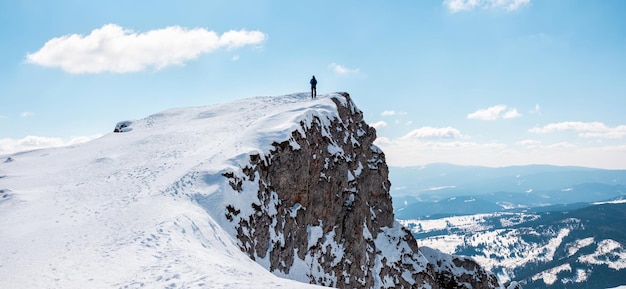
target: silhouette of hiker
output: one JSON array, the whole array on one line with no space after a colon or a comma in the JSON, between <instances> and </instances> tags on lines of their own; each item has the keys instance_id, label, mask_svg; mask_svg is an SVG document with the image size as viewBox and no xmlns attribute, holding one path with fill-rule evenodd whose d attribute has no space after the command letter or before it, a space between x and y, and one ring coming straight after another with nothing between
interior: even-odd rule
<instances>
[{"instance_id":1,"label":"silhouette of hiker","mask_svg":"<svg viewBox=\"0 0 626 289\"><path fill-rule=\"evenodd\" d=\"M315 98L316 96L316 87L317 81L315 77L314 75L310 81L311 87L311 98Z\"/></svg>"}]
</instances>

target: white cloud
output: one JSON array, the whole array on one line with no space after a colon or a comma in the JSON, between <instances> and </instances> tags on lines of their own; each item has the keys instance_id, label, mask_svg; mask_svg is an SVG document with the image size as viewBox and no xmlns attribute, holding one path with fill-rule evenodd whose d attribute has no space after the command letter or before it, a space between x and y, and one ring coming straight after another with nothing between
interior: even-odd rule
<instances>
[{"instance_id":1,"label":"white cloud","mask_svg":"<svg viewBox=\"0 0 626 289\"><path fill-rule=\"evenodd\" d=\"M380 121L376 122L369 125L373 127L376 129L382 128L387 126L388 125L387 122L383 121Z\"/></svg>"},{"instance_id":2,"label":"white cloud","mask_svg":"<svg viewBox=\"0 0 626 289\"><path fill-rule=\"evenodd\" d=\"M513 108L503 113L502 118L506 119L510 119L519 117L523 116L516 110L518 109Z\"/></svg>"},{"instance_id":3,"label":"white cloud","mask_svg":"<svg viewBox=\"0 0 626 289\"><path fill-rule=\"evenodd\" d=\"M375 142L385 153L389 166L417 166L432 163L450 163L464 165L494 166L498 167L505 166L537 164L547 164L567 166L581 166L612 169L624 169L626 162L626 144L608 145L602 146L602 142L590 142L576 143L567 141L547 142L531 139L524 139L511 144L497 141L489 141L485 142L469 141L469 137L464 135L457 129L450 127L423 127L397 138L379 137ZM596 124L586 124L593 128L601 127Z\"/></svg>"},{"instance_id":4,"label":"white cloud","mask_svg":"<svg viewBox=\"0 0 626 289\"><path fill-rule=\"evenodd\" d=\"M621 126L614 128L610 128L606 131L600 132L588 132L580 133L579 136L585 138L595 138L616 139L620 139L625 137L626 135L626 126Z\"/></svg>"},{"instance_id":5,"label":"white cloud","mask_svg":"<svg viewBox=\"0 0 626 289\"><path fill-rule=\"evenodd\" d=\"M25 136L27 137L17 140L15 143L20 146L33 148L50 147L63 146L63 141L59 138L54 138L35 136Z\"/></svg>"},{"instance_id":6,"label":"white cloud","mask_svg":"<svg viewBox=\"0 0 626 289\"><path fill-rule=\"evenodd\" d=\"M345 74L358 73L359 71L359 69L358 68L354 69L348 68L344 66L335 63L331 63L328 67L336 73L341 74Z\"/></svg>"},{"instance_id":7,"label":"white cloud","mask_svg":"<svg viewBox=\"0 0 626 289\"><path fill-rule=\"evenodd\" d=\"M442 4L452 12L457 12L465 10L469 10L478 7L482 1L480 0L444 0Z\"/></svg>"},{"instance_id":8,"label":"white cloud","mask_svg":"<svg viewBox=\"0 0 626 289\"><path fill-rule=\"evenodd\" d=\"M393 110L386 110L381 113L382 116L391 116L398 115L402 116L407 114L407 112L397 112Z\"/></svg>"},{"instance_id":9,"label":"white cloud","mask_svg":"<svg viewBox=\"0 0 626 289\"><path fill-rule=\"evenodd\" d=\"M480 109L474 112L467 115L468 120L469 119L492 120L498 119L501 113L506 110L506 106L504 105L495 105L497 106L493 106L486 109Z\"/></svg>"},{"instance_id":10,"label":"white cloud","mask_svg":"<svg viewBox=\"0 0 626 289\"><path fill-rule=\"evenodd\" d=\"M530 0L444 0L443 5L449 10L454 13L456 12L470 10L478 8L487 9L503 9L510 12L521 8L530 4Z\"/></svg>"},{"instance_id":11,"label":"white cloud","mask_svg":"<svg viewBox=\"0 0 626 289\"><path fill-rule=\"evenodd\" d=\"M178 26L172 26L161 29L152 30L142 33L137 33L114 24L108 24L94 30L88 35L72 34L54 38L46 42L44 46L36 52L26 56L27 62L49 67L59 67L68 73L99 73L103 72L126 73L142 71L150 68L159 69L173 65L181 65L185 62L196 58L205 53L209 53L221 48L233 49L248 45L258 44L266 39L266 35L260 31L232 30L224 33L220 36L215 32L200 28L189 29Z\"/></svg>"},{"instance_id":12,"label":"white cloud","mask_svg":"<svg viewBox=\"0 0 626 289\"><path fill-rule=\"evenodd\" d=\"M396 139L391 139L383 137L379 137L375 142L385 153L389 165L394 166L414 166L442 162L466 165L485 165L489 166L498 165L502 160L511 161L510 157L500 158L497 154L508 151L508 147L504 144L496 143L480 143L454 140L450 141L442 140L427 140L416 137L406 137L409 135Z\"/></svg>"},{"instance_id":13,"label":"white cloud","mask_svg":"<svg viewBox=\"0 0 626 289\"><path fill-rule=\"evenodd\" d=\"M102 136L100 135L95 135L91 136L84 136L76 137L66 140L60 138L36 136L29 136L19 139L5 138L0 140L0 154L9 154L17 152L38 149L53 147L58 147L72 145L89 141Z\"/></svg>"},{"instance_id":14,"label":"white cloud","mask_svg":"<svg viewBox=\"0 0 626 289\"><path fill-rule=\"evenodd\" d=\"M578 136L586 138L599 138L618 139L626 137L626 125L622 125L614 127L609 127L601 122L589 122L567 121L565 122L553 123L540 127L529 129L529 132L534 133L550 133L560 131L574 131L579 132Z\"/></svg>"},{"instance_id":15,"label":"white cloud","mask_svg":"<svg viewBox=\"0 0 626 289\"><path fill-rule=\"evenodd\" d=\"M439 139L441 140L428 140L413 138L402 138L392 139L380 137L374 142L385 152L387 163L391 166L416 166L441 162L465 165L496 166L495 167L518 165L541 164L547 164L569 166L582 166L611 169L623 169L626 162L626 145L584 147L565 142L550 144L543 144L539 141L527 140L521 141L515 144L523 146L510 146L506 144L494 142L490 143L481 143L466 141Z\"/></svg>"},{"instance_id":16,"label":"white cloud","mask_svg":"<svg viewBox=\"0 0 626 289\"><path fill-rule=\"evenodd\" d=\"M547 149L557 149L570 148L574 148L577 146L568 142L559 142L557 143L551 144L546 146Z\"/></svg>"},{"instance_id":17,"label":"white cloud","mask_svg":"<svg viewBox=\"0 0 626 289\"><path fill-rule=\"evenodd\" d=\"M413 130L404 136L400 138L400 140L423 139L445 139L458 138L462 137L460 131L454 128L450 127L437 128L426 126Z\"/></svg>"},{"instance_id":18,"label":"white cloud","mask_svg":"<svg viewBox=\"0 0 626 289\"><path fill-rule=\"evenodd\" d=\"M27 112L23 112L19 115L22 117L28 117L34 115L34 113L26 111Z\"/></svg>"},{"instance_id":19,"label":"white cloud","mask_svg":"<svg viewBox=\"0 0 626 289\"><path fill-rule=\"evenodd\" d=\"M550 150L568 148L574 148L578 146L568 142L561 142L549 144L544 144L540 141L536 140L524 140L516 142L516 145L519 145L527 149L536 150Z\"/></svg>"},{"instance_id":20,"label":"white cloud","mask_svg":"<svg viewBox=\"0 0 626 289\"><path fill-rule=\"evenodd\" d=\"M569 121L565 121L567 122L552 123L540 128L538 127L530 129L529 131L535 133L548 133L558 131L572 130L577 131L598 131L608 129L603 123L599 122L585 122Z\"/></svg>"},{"instance_id":21,"label":"white cloud","mask_svg":"<svg viewBox=\"0 0 626 289\"><path fill-rule=\"evenodd\" d=\"M529 112L532 114L541 114L541 109L539 104L536 104L534 109Z\"/></svg>"},{"instance_id":22,"label":"white cloud","mask_svg":"<svg viewBox=\"0 0 626 289\"><path fill-rule=\"evenodd\" d=\"M492 7L501 7L508 11L513 11L523 7L529 5L531 0L492 0Z\"/></svg>"},{"instance_id":23,"label":"white cloud","mask_svg":"<svg viewBox=\"0 0 626 289\"><path fill-rule=\"evenodd\" d=\"M519 145L524 147L528 149L532 149L541 148L542 142L537 140L524 140L516 142L516 145Z\"/></svg>"},{"instance_id":24,"label":"white cloud","mask_svg":"<svg viewBox=\"0 0 626 289\"><path fill-rule=\"evenodd\" d=\"M523 116L517 110L516 108L512 108L508 109L506 105L497 105L484 109L480 109L474 112L467 115L467 119L490 120L495 120L500 118L509 119Z\"/></svg>"}]
</instances>

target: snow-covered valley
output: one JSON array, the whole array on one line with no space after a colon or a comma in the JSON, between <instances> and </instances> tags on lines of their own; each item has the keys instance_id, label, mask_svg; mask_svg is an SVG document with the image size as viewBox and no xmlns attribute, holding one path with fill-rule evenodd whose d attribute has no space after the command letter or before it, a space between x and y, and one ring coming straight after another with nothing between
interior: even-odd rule
<instances>
[{"instance_id":1,"label":"snow-covered valley","mask_svg":"<svg viewBox=\"0 0 626 289\"><path fill-rule=\"evenodd\" d=\"M538 213L506 212L450 217L428 220L402 220L401 223L411 229L421 246L433 247L450 254L458 254L470 256L482 265L497 274L502 283L510 279L520 281L525 288L608 288L626 284L626 247L622 224L626 206L620 201L599 204L573 211Z\"/></svg>"}]
</instances>

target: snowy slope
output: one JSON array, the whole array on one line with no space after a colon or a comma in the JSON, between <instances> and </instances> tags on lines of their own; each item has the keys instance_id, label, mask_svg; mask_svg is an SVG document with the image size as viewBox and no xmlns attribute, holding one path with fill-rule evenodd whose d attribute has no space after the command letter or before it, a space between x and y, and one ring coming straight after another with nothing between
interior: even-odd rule
<instances>
[{"instance_id":1,"label":"snowy slope","mask_svg":"<svg viewBox=\"0 0 626 289\"><path fill-rule=\"evenodd\" d=\"M610 201L571 211L531 213L497 212L498 213L450 217L432 220L403 220L399 222L411 229L423 251L426 246L436 248L448 254L458 254L470 256L484 267L497 274L500 282L504 283L512 279L518 281L526 288L608 288L626 284L626 235L623 229L623 224L626 213L626 205L620 201Z\"/></svg>"},{"instance_id":2,"label":"snowy slope","mask_svg":"<svg viewBox=\"0 0 626 289\"><path fill-rule=\"evenodd\" d=\"M171 109L131 123L124 133L111 133L93 141L69 147L31 151L0 157L0 288L239 288L309 288L314 286L276 277L241 252L230 232L226 232L214 217L224 212L215 201L216 211L207 213L207 203L201 206L194 200L200 194L205 202L225 184L216 178L252 153L267 151L274 139L287 139L298 123L314 115L336 114L336 108L329 95L311 101L306 93L277 97L259 97L232 103L193 108ZM238 200L244 204L250 200Z\"/></svg>"}]
</instances>

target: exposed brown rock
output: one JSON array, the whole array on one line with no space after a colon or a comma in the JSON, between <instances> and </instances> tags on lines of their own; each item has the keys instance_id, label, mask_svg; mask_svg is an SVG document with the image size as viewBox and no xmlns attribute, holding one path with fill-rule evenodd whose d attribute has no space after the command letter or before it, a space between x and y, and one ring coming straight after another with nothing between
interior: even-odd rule
<instances>
[{"instance_id":1,"label":"exposed brown rock","mask_svg":"<svg viewBox=\"0 0 626 289\"><path fill-rule=\"evenodd\" d=\"M470 288L462 284L469 284L474 288L494 288L498 286L493 274L486 272L470 259L457 258L443 266L430 264L421 253L413 236L395 221L389 189L388 170L383 152L372 143L376 138L376 131L364 122L362 112L356 108L346 92L333 98L337 108L339 117L328 122L317 117L309 124L301 123L304 133L295 130L289 140L273 143L273 149L266 155L252 155L248 166L242 168L243 176L228 173L224 174L234 190L241 191L243 182L257 183L259 204L252 204L255 214L237 219L240 209L230 206L225 213L228 220L239 220L235 225L241 248L252 258L269 259L269 271L291 274L292 267L297 261L309 265L308 282L321 285L343 288L374 288L388 286L399 288L420 288L427 284L434 288ZM473 276L455 275L454 268L462 268L461 272L476 272Z\"/></svg>"}]
</instances>

